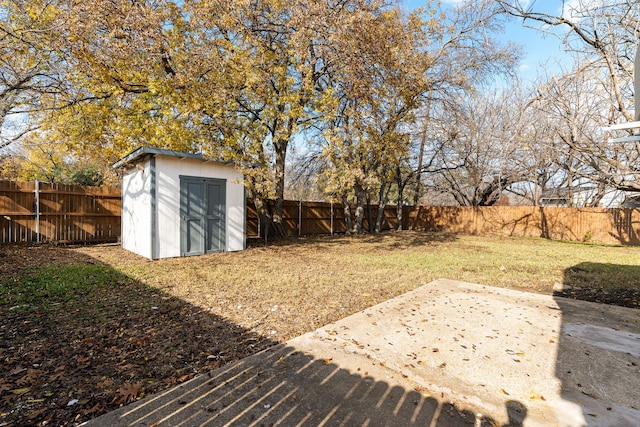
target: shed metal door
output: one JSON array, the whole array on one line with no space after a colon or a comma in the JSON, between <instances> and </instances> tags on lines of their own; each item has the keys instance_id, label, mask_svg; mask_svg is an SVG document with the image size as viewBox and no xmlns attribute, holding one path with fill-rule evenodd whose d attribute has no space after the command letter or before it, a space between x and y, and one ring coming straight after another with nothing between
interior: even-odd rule
<instances>
[{"instance_id":1,"label":"shed metal door","mask_svg":"<svg viewBox=\"0 0 640 427\"><path fill-rule=\"evenodd\" d=\"M181 255L185 256L224 251L225 245L226 180L194 177L180 177L181 237Z\"/></svg>"}]
</instances>

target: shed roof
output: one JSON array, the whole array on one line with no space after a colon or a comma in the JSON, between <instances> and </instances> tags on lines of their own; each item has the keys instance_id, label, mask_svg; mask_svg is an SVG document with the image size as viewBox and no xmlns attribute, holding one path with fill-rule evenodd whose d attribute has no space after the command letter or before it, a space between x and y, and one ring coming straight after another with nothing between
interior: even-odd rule
<instances>
[{"instance_id":1,"label":"shed roof","mask_svg":"<svg viewBox=\"0 0 640 427\"><path fill-rule=\"evenodd\" d=\"M206 158L202 153L189 153L176 151L172 150L149 147L139 147L112 165L113 169L129 164L133 164L141 160L148 155L163 155L175 157L183 159L186 158L222 163L230 163L214 159Z\"/></svg>"}]
</instances>

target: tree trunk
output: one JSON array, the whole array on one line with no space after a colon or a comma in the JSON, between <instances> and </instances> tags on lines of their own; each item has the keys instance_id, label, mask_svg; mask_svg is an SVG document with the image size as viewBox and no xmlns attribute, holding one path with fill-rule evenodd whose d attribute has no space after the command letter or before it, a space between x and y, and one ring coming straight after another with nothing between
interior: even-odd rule
<instances>
[{"instance_id":1,"label":"tree trunk","mask_svg":"<svg viewBox=\"0 0 640 427\"><path fill-rule=\"evenodd\" d=\"M287 237L287 233L283 223L283 209L284 199L285 177L285 166L288 141L280 139L277 143L274 143L275 155L275 189L276 195L274 209L272 216L274 232L280 237Z\"/></svg>"},{"instance_id":2,"label":"tree trunk","mask_svg":"<svg viewBox=\"0 0 640 427\"><path fill-rule=\"evenodd\" d=\"M572 170L573 166L572 164L573 162L573 153L570 153L569 156L568 162L569 166L567 169L567 174L568 196L568 207L574 207L574 203L573 174Z\"/></svg>"},{"instance_id":3,"label":"tree trunk","mask_svg":"<svg viewBox=\"0 0 640 427\"><path fill-rule=\"evenodd\" d=\"M421 137L421 141L420 146L418 160L418 165L416 173L416 177L415 190L413 198L413 202L414 206L418 205L419 198L421 190L421 180L423 164L424 151L426 142L431 101L428 99L426 110L426 112L423 130ZM402 228L401 223L399 226L399 230L403 229Z\"/></svg>"},{"instance_id":4,"label":"tree trunk","mask_svg":"<svg viewBox=\"0 0 640 427\"><path fill-rule=\"evenodd\" d=\"M370 191L367 191L366 194L367 211L368 227L368 232L373 234L374 230L373 213L371 203L371 196Z\"/></svg>"},{"instance_id":5,"label":"tree trunk","mask_svg":"<svg viewBox=\"0 0 640 427\"><path fill-rule=\"evenodd\" d=\"M380 200L378 206L375 225L374 230L375 233L380 233L382 228L382 224L384 217L384 210L386 205L386 201Z\"/></svg>"},{"instance_id":6,"label":"tree trunk","mask_svg":"<svg viewBox=\"0 0 640 427\"><path fill-rule=\"evenodd\" d=\"M550 239L550 236L549 227L544 207L540 206L539 208L541 216L541 237L546 239Z\"/></svg>"},{"instance_id":7,"label":"tree trunk","mask_svg":"<svg viewBox=\"0 0 640 427\"><path fill-rule=\"evenodd\" d=\"M378 209L376 217L375 230L374 228L375 233L380 233L382 230L382 225L384 218L384 210L388 199L388 195L391 185L387 185L386 181L383 181L380 188L379 195Z\"/></svg>"},{"instance_id":8,"label":"tree trunk","mask_svg":"<svg viewBox=\"0 0 640 427\"><path fill-rule=\"evenodd\" d=\"M396 203L396 216L398 223L396 230L400 231L403 230L403 193L406 182L403 182L401 172L399 164L396 168L396 181L398 193ZM417 201L414 195L414 206L417 206ZM418 173L418 180L420 180L420 176ZM416 191L418 190L419 186L416 186Z\"/></svg>"},{"instance_id":9,"label":"tree trunk","mask_svg":"<svg viewBox=\"0 0 640 427\"><path fill-rule=\"evenodd\" d=\"M347 195L345 193L342 197L342 200L344 216L346 228L346 234L351 234L353 231L353 225L351 211Z\"/></svg>"},{"instance_id":10,"label":"tree trunk","mask_svg":"<svg viewBox=\"0 0 640 427\"><path fill-rule=\"evenodd\" d=\"M267 202L263 198L259 196L253 195L253 200L259 217L260 225L260 237L267 239L275 236L275 230L274 225L269 207Z\"/></svg>"},{"instance_id":11,"label":"tree trunk","mask_svg":"<svg viewBox=\"0 0 640 427\"><path fill-rule=\"evenodd\" d=\"M359 183L355 183L354 187L356 198L355 223L354 224L353 232L357 234L362 234L362 228L365 211L364 206L365 192L363 187Z\"/></svg>"},{"instance_id":12,"label":"tree trunk","mask_svg":"<svg viewBox=\"0 0 640 427\"><path fill-rule=\"evenodd\" d=\"M382 203L378 205L378 209L376 217L376 221L374 231L376 233L380 233L382 230L382 223L384 219L384 212L386 204Z\"/></svg>"}]
</instances>

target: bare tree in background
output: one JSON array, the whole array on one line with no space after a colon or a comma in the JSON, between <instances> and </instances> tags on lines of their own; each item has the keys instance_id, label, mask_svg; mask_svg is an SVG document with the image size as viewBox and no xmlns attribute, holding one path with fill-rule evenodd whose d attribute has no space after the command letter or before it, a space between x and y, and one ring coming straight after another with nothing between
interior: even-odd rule
<instances>
[{"instance_id":1,"label":"bare tree in background","mask_svg":"<svg viewBox=\"0 0 640 427\"><path fill-rule=\"evenodd\" d=\"M561 15L553 15L537 11L535 2L525 6L524 2L498 0L507 14L523 19L523 25L560 37L566 51L574 56L576 63L575 67L551 78L538 88L541 97L536 106L553 117L553 123L548 124L561 144L556 146L559 157L566 159L564 166L568 179L567 185L571 187L577 182L592 181L599 191L592 200L598 201L607 187L630 191L640 191L640 144L611 144L600 130L602 126L634 120L633 103L633 64L639 36L640 14L640 4L633 0L616 0L608 2L596 2L580 1L564 3Z\"/></svg>"},{"instance_id":2,"label":"bare tree in background","mask_svg":"<svg viewBox=\"0 0 640 427\"><path fill-rule=\"evenodd\" d=\"M450 194L460 206L487 206L495 204L499 199L502 192L514 183L521 182L528 172L523 161L526 157L524 143L520 138L526 122L524 103L518 90L510 89L500 92L477 94L466 99L456 107L440 108L435 112L438 125L433 127L427 139L431 144L426 151L430 157L429 166L422 171L428 175L429 184L441 192Z\"/></svg>"},{"instance_id":3,"label":"bare tree in background","mask_svg":"<svg viewBox=\"0 0 640 427\"><path fill-rule=\"evenodd\" d=\"M610 95L613 110L618 112L627 121L633 120L634 116L630 110L633 103L632 89L634 56L639 36L640 16L640 4L634 0L615 0L603 2L580 0L573 2L564 2L560 16L536 11L536 1L530 3L517 0L498 0L504 11L513 16L522 19L524 25L545 33L560 37L566 51L576 55L582 64L588 61L594 69L600 70L604 84ZM609 118L615 120L619 118L614 116ZM557 28L561 32L553 32Z\"/></svg>"}]
</instances>

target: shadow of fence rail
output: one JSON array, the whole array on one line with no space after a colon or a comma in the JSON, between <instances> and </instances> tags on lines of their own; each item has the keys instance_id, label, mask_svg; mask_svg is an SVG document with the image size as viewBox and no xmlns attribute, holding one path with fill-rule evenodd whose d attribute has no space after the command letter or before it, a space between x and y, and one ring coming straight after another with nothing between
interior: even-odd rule
<instances>
[{"instance_id":1,"label":"shadow of fence rail","mask_svg":"<svg viewBox=\"0 0 640 427\"><path fill-rule=\"evenodd\" d=\"M463 427L471 425L490 426L500 425L492 418L466 410L460 410L453 404L419 392L378 380L366 373L353 372L327 360L317 359L311 354L306 354L282 343L251 357L195 378L181 387L176 387L88 422L88 426L110 425L116 427L129 427L145 425L200 426L268 426L276 425L299 426L334 425L363 426L416 426ZM527 408L519 402L506 402L510 420L509 426L521 426Z\"/></svg>"}]
</instances>

